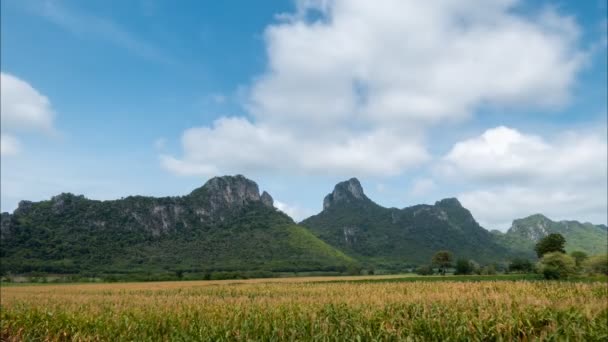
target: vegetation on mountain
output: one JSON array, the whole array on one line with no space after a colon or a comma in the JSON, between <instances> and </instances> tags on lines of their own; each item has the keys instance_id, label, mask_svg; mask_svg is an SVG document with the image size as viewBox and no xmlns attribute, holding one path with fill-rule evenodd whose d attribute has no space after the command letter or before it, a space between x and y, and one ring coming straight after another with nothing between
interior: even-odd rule
<instances>
[{"instance_id":1,"label":"vegetation on mountain","mask_svg":"<svg viewBox=\"0 0 608 342\"><path fill-rule=\"evenodd\" d=\"M186 273L205 273L221 271L246 271L259 270L275 272L326 271L344 271L356 261L319 239L272 206L272 198L267 193L261 196L255 183L241 176L213 178L187 196L159 198L137 196L113 201L97 201L70 194L63 194L38 203L22 202L13 214L2 214L1 245L2 273L21 273L37 272L56 273L79 273L93 276L103 274L175 274L178 278Z\"/></svg>"},{"instance_id":2,"label":"vegetation on mountain","mask_svg":"<svg viewBox=\"0 0 608 342\"><path fill-rule=\"evenodd\" d=\"M536 243L544 237L552 233L557 233L562 235L566 241L564 248L566 252L579 251L585 252L589 255L608 253L608 230L605 225L594 225L590 223L581 223L577 221L553 221L539 213L525 218L514 220L512 225L506 233L504 233L494 230L493 233L496 241L503 246L515 251L521 256L534 259L535 255L533 249Z\"/></svg>"},{"instance_id":3,"label":"vegetation on mountain","mask_svg":"<svg viewBox=\"0 0 608 342\"><path fill-rule=\"evenodd\" d=\"M534 246L545 237L560 234L566 236L565 244L543 250L541 254L556 250L567 251L574 246L582 253L589 255L604 253L607 230L603 227L569 221L553 222L541 215L515 221L508 233L488 232L477 223L469 211L455 198L444 199L432 205L418 205L401 209L381 207L366 196L358 180L354 178L336 185L333 191L324 198L322 212L305 220L299 225L286 215L273 207L273 198L266 192L260 193L256 183L241 176L213 177L203 186L184 196L159 198L135 196L109 201L98 201L70 194L61 194L43 202L22 201L12 214L4 213L0 216L0 257L2 274L33 274L37 273L78 274L84 277L133 280L206 279L270 276L279 272L332 272L358 274L364 271L398 272L429 263L436 251L451 250L456 258L468 261L475 274L490 274L508 269L515 272L531 271L529 260L534 258ZM579 269L587 264L578 252L573 254ZM431 266L422 266L416 272L427 274L434 272ZM465 261L456 272L465 272ZM445 272L447 265L439 266L441 274Z\"/></svg>"},{"instance_id":4,"label":"vegetation on mountain","mask_svg":"<svg viewBox=\"0 0 608 342\"><path fill-rule=\"evenodd\" d=\"M336 185L332 193L326 196L323 203L323 212L301 221L302 225L308 228L317 236L329 244L366 263L385 269L402 269L408 266L426 264L436 251L444 249L451 250L456 257L474 260L482 264L505 260L516 256L511 249L497 243L492 234L478 224L468 210L463 207L457 199L450 198L439 201L432 205L418 205L401 209L383 207L375 203L366 196L358 180L353 178Z\"/></svg>"}]
</instances>

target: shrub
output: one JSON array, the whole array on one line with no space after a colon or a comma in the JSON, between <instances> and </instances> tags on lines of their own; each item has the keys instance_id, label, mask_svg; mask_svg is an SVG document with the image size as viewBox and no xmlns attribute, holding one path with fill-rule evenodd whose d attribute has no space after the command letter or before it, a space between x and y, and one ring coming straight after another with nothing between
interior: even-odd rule
<instances>
[{"instance_id":1,"label":"shrub","mask_svg":"<svg viewBox=\"0 0 608 342\"><path fill-rule=\"evenodd\" d=\"M539 269L546 279L563 279L567 278L575 273L576 264L573 258L563 253L559 252L552 252L544 255L540 261Z\"/></svg>"},{"instance_id":2,"label":"shrub","mask_svg":"<svg viewBox=\"0 0 608 342\"><path fill-rule=\"evenodd\" d=\"M469 260L465 259L458 259L456 263L455 274L460 275L464 275L471 274L473 271L474 267L472 263Z\"/></svg>"},{"instance_id":3,"label":"shrub","mask_svg":"<svg viewBox=\"0 0 608 342\"><path fill-rule=\"evenodd\" d=\"M527 273L532 271L533 269L533 265L531 261L527 259L517 258L512 260L508 268L510 272L516 272Z\"/></svg>"},{"instance_id":4,"label":"shrub","mask_svg":"<svg viewBox=\"0 0 608 342\"><path fill-rule=\"evenodd\" d=\"M497 273L494 265L487 265L483 267L480 272L483 275L494 275Z\"/></svg>"},{"instance_id":5,"label":"shrub","mask_svg":"<svg viewBox=\"0 0 608 342\"><path fill-rule=\"evenodd\" d=\"M419 275L433 275L434 273L434 271L432 267L428 265L425 265L421 266L416 269L416 273Z\"/></svg>"},{"instance_id":6,"label":"shrub","mask_svg":"<svg viewBox=\"0 0 608 342\"><path fill-rule=\"evenodd\" d=\"M577 267L581 267L583 263L588 257L588 256L585 252L579 251L574 251L570 253L570 256L574 258L575 262Z\"/></svg>"},{"instance_id":7,"label":"shrub","mask_svg":"<svg viewBox=\"0 0 608 342\"><path fill-rule=\"evenodd\" d=\"M608 254L600 254L602 255L597 255L589 257L588 259L583 262L583 267L587 273L596 274L604 274L608 275Z\"/></svg>"}]
</instances>

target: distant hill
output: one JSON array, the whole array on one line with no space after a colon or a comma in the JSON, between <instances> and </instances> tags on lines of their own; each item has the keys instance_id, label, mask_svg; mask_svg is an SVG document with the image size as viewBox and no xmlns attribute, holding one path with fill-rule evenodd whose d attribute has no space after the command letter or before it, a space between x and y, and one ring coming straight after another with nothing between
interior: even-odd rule
<instances>
[{"instance_id":1,"label":"distant hill","mask_svg":"<svg viewBox=\"0 0 608 342\"><path fill-rule=\"evenodd\" d=\"M91 273L152 273L178 271L251 270L284 271L343 270L356 261L320 240L305 228L294 223L292 219L274 208L272 196L265 192L261 196L256 183L242 176L227 176L212 178L202 187L185 196L157 198L137 196L111 201L97 201L70 194L62 194L38 203L22 201L13 214L2 213L0 235L2 245L0 257L3 272L20 273L26 272Z\"/></svg>"},{"instance_id":2,"label":"distant hill","mask_svg":"<svg viewBox=\"0 0 608 342\"><path fill-rule=\"evenodd\" d=\"M503 246L522 252L521 253L530 252L538 241L549 234L554 233L562 234L566 240L566 251L571 252L577 250L585 252L590 255L604 253L608 253L608 231L605 225L594 225L590 223L581 223L577 221L553 221L541 214L536 214L521 219L517 219L513 221L512 225L506 233L502 233L497 231L492 232Z\"/></svg>"},{"instance_id":3,"label":"distant hill","mask_svg":"<svg viewBox=\"0 0 608 342\"><path fill-rule=\"evenodd\" d=\"M444 249L452 251L456 257L468 258L483 263L505 260L516 255L509 248L497 243L493 235L477 223L469 211L463 207L457 199L451 198L441 200L432 205L418 205L401 209L383 207L375 203L366 196L356 177L336 185L332 193L325 196L322 212L304 220L300 223L315 233L320 239L352 256L369 262L389 265L400 264L414 264L429 263L432 256L436 251Z\"/></svg>"}]
</instances>

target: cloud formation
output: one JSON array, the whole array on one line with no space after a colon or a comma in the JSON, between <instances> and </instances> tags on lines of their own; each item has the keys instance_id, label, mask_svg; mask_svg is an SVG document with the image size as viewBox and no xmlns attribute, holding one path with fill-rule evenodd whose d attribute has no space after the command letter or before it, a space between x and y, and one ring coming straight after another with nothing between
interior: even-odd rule
<instances>
[{"instance_id":1,"label":"cloud formation","mask_svg":"<svg viewBox=\"0 0 608 342\"><path fill-rule=\"evenodd\" d=\"M20 147L20 143L15 134L26 132L36 132L48 134L53 134L55 131L53 124L55 114L51 106L49 99L34 88L28 83L10 74L2 72L0 75L0 87L1 137L1 155L5 156L18 154Z\"/></svg>"},{"instance_id":2,"label":"cloud formation","mask_svg":"<svg viewBox=\"0 0 608 342\"><path fill-rule=\"evenodd\" d=\"M280 21L266 28L265 37L268 59L267 70L252 83L246 105L248 118L220 118L211 127L190 128L182 135L183 155L179 157L165 155L161 157L163 167L177 174L201 174L279 170L350 175L396 175L428 161L429 156L425 146L425 129L436 122L466 119L482 106L529 106L545 108L559 106L568 101L570 90L576 75L586 61L586 53L578 48L579 30L573 19L548 9L532 16L516 12L517 1L407 1L395 0L375 1L355 0L317 1L298 1L296 13L280 15Z\"/></svg>"},{"instance_id":3,"label":"cloud formation","mask_svg":"<svg viewBox=\"0 0 608 342\"><path fill-rule=\"evenodd\" d=\"M520 216L540 212L557 219L591 219L595 222L606 222L607 197L608 151L606 132L593 131L565 132L550 140L534 135L523 133L509 127L498 127L488 130L479 136L456 143L443 159L440 169L442 175L468 182L475 185L479 188L464 192L458 195L463 204L471 210L479 220L490 228L507 228L512 219Z\"/></svg>"}]
</instances>

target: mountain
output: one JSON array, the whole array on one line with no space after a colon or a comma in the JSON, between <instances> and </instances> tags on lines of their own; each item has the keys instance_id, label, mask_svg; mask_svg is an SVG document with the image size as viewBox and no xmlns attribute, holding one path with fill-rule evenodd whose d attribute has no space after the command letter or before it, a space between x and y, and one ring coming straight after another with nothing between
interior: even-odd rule
<instances>
[{"instance_id":1,"label":"mountain","mask_svg":"<svg viewBox=\"0 0 608 342\"><path fill-rule=\"evenodd\" d=\"M590 255L604 253L608 253L608 231L605 225L594 225L590 223L581 223L577 221L553 221L541 214L536 214L521 219L517 219L513 221L512 225L506 233L502 233L497 231L493 231L499 242L506 247L521 251L528 251L533 250L535 244L541 239L551 233L558 233L563 235L566 240L566 251L571 252L577 250L582 251Z\"/></svg>"},{"instance_id":2,"label":"mountain","mask_svg":"<svg viewBox=\"0 0 608 342\"><path fill-rule=\"evenodd\" d=\"M436 251L444 249L452 251L456 257L469 258L481 263L503 260L514 255L510 249L502 245L497 244L493 235L478 224L468 210L463 207L456 198L448 198L437 202L433 205L418 205L401 209L383 207L375 203L365 195L360 183L356 178L336 184L334 191L325 197L322 212L300 222L322 240L356 258L385 266L429 263L432 256Z\"/></svg>"},{"instance_id":3,"label":"mountain","mask_svg":"<svg viewBox=\"0 0 608 342\"><path fill-rule=\"evenodd\" d=\"M353 259L320 240L305 228L294 223L292 219L274 208L272 197L266 192L260 193L256 183L239 175L212 178L204 185L185 196L160 198L137 196L108 201L92 200L70 194L62 194L41 202L22 201L12 214L2 212L0 234L2 245L0 253L2 271L14 273L32 272L83 273L152 273L176 271L187 272L246 270L285 271L330 270L342 270L354 263Z\"/></svg>"}]
</instances>

